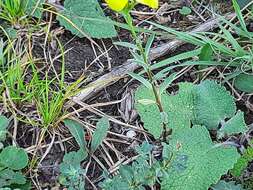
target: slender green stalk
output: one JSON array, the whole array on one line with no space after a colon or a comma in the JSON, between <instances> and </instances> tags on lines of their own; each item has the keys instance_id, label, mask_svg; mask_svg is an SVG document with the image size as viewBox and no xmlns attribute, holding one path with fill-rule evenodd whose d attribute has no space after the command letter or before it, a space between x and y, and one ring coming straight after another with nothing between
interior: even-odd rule
<instances>
[{"instance_id":1,"label":"slender green stalk","mask_svg":"<svg viewBox=\"0 0 253 190\"><path fill-rule=\"evenodd\" d=\"M149 82L151 83L153 92L155 97L156 103L160 112L160 113L164 113L164 109L161 101L161 97L159 94L159 88L155 80L154 79L153 74L150 67L151 67L151 65L143 47L142 42L141 42L139 37L138 37L134 27L133 22L132 16L131 16L129 11L127 11L123 13L125 20L129 26L130 28L131 34L133 38L134 39L140 54L141 55L144 62L147 66L146 72L148 77ZM163 126L164 134L166 137L167 127L168 123L165 123L163 120Z\"/></svg>"}]
</instances>

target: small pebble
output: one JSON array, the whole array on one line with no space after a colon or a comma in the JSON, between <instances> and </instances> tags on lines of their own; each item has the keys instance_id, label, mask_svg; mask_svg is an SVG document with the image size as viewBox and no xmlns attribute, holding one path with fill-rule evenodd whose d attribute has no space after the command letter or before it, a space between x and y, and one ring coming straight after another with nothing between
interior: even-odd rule
<instances>
[{"instance_id":1,"label":"small pebble","mask_svg":"<svg viewBox=\"0 0 253 190\"><path fill-rule=\"evenodd\" d=\"M134 138L136 136L136 132L132 130L129 130L126 134L127 137L130 138Z\"/></svg>"}]
</instances>

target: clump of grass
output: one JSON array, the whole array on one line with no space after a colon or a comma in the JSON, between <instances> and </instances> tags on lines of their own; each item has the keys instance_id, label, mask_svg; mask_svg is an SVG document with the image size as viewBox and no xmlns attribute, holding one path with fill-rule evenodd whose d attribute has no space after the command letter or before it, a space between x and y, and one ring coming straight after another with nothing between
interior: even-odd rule
<instances>
[{"instance_id":1,"label":"clump of grass","mask_svg":"<svg viewBox=\"0 0 253 190\"><path fill-rule=\"evenodd\" d=\"M0 19L2 19L12 24L13 25L18 24L20 21L25 15L25 8L24 1L20 0L1 0L0 3Z\"/></svg>"}]
</instances>

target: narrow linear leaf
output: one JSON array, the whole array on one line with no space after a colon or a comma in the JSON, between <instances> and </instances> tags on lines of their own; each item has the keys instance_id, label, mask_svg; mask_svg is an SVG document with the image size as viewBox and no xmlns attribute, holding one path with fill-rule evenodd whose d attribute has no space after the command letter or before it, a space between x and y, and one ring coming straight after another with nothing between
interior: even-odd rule
<instances>
[{"instance_id":1,"label":"narrow linear leaf","mask_svg":"<svg viewBox=\"0 0 253 190\"><path fill-rule=\"evenodd\" d=\"M150 50L152 45L155 38L155 35L153 34L151 34L150 37L149 37L145 47L145 51L147 58L149 56Z\"/></svg>"},{"instance_id":2,"label":"narrow linear leaf","mask_svg":"<svg viewBox=\"0 0 253 190\"><path fill-rule=\"evenodd\" d=\"M133 78L139 81L140 82L149 89L152 89L152 86L150 82L140 75L132 72L127 73Z\"/></svg>"},{"instance_id":3,"label":"narrow linear leaf","mask_svg":"<svg viewBox=\"0 0 253 190\"><path fill-rule=\"evenodd\" d=\"M233 6L235 10L237 17L238 18L242 28L243 28L243 30L247 32L248 31L246 25L245 20L244 22L244 18L240 9L240 7L238 3L237 4L237 0L232 0L233 4Z\"/></svg>"},{"instance_id":4,"label":"narrow linear leaf","mask_svg":"<svg viewBox=\"0 0 253 190\"><path fill-rule=\"evenodd\" d=\"M176 77L178 73L173 73L168 77L166 78L160 86L160 94L161 94L170 86L173 81L177 79L177 77Z\"/></svg>"},{"instance_id":5,"label":"narrow linear leaf","mask_svg":"<svg viewBox=\"0 0 253 190\"><path fill-rule=\"evenodd\" d=\"M137 50L138 49L136 45L134 44L132 44L128 42L115 42L112 44L116 45L128 48L133 50Z\"/></svg>"}]
</instances>

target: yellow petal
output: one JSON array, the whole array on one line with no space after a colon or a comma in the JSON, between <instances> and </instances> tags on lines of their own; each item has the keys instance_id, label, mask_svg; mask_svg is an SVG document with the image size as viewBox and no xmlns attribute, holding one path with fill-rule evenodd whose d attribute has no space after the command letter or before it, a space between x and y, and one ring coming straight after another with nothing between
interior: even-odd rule
<instances>
[{"instance_id":1,"label":"yellow petal","mask_svg":"<svg viewBox=\"0 0 253 190\"><path fill-rule=\"evenodd\" d=\"M152 8L158 8L159 3L158 0L136 0L137 2L148 6Z\"/></svg>"},{"instance_id":2,"label":"yellow petal","mask_svg":"<svg viewBox=\"0 0 253 190\"><path fill-rule=\"evenodd\" d=\"M128 0L105 0L108 5L112 10L119 11L123 10L126 6L128 2Z\"/></svg>"}]
</instances>

